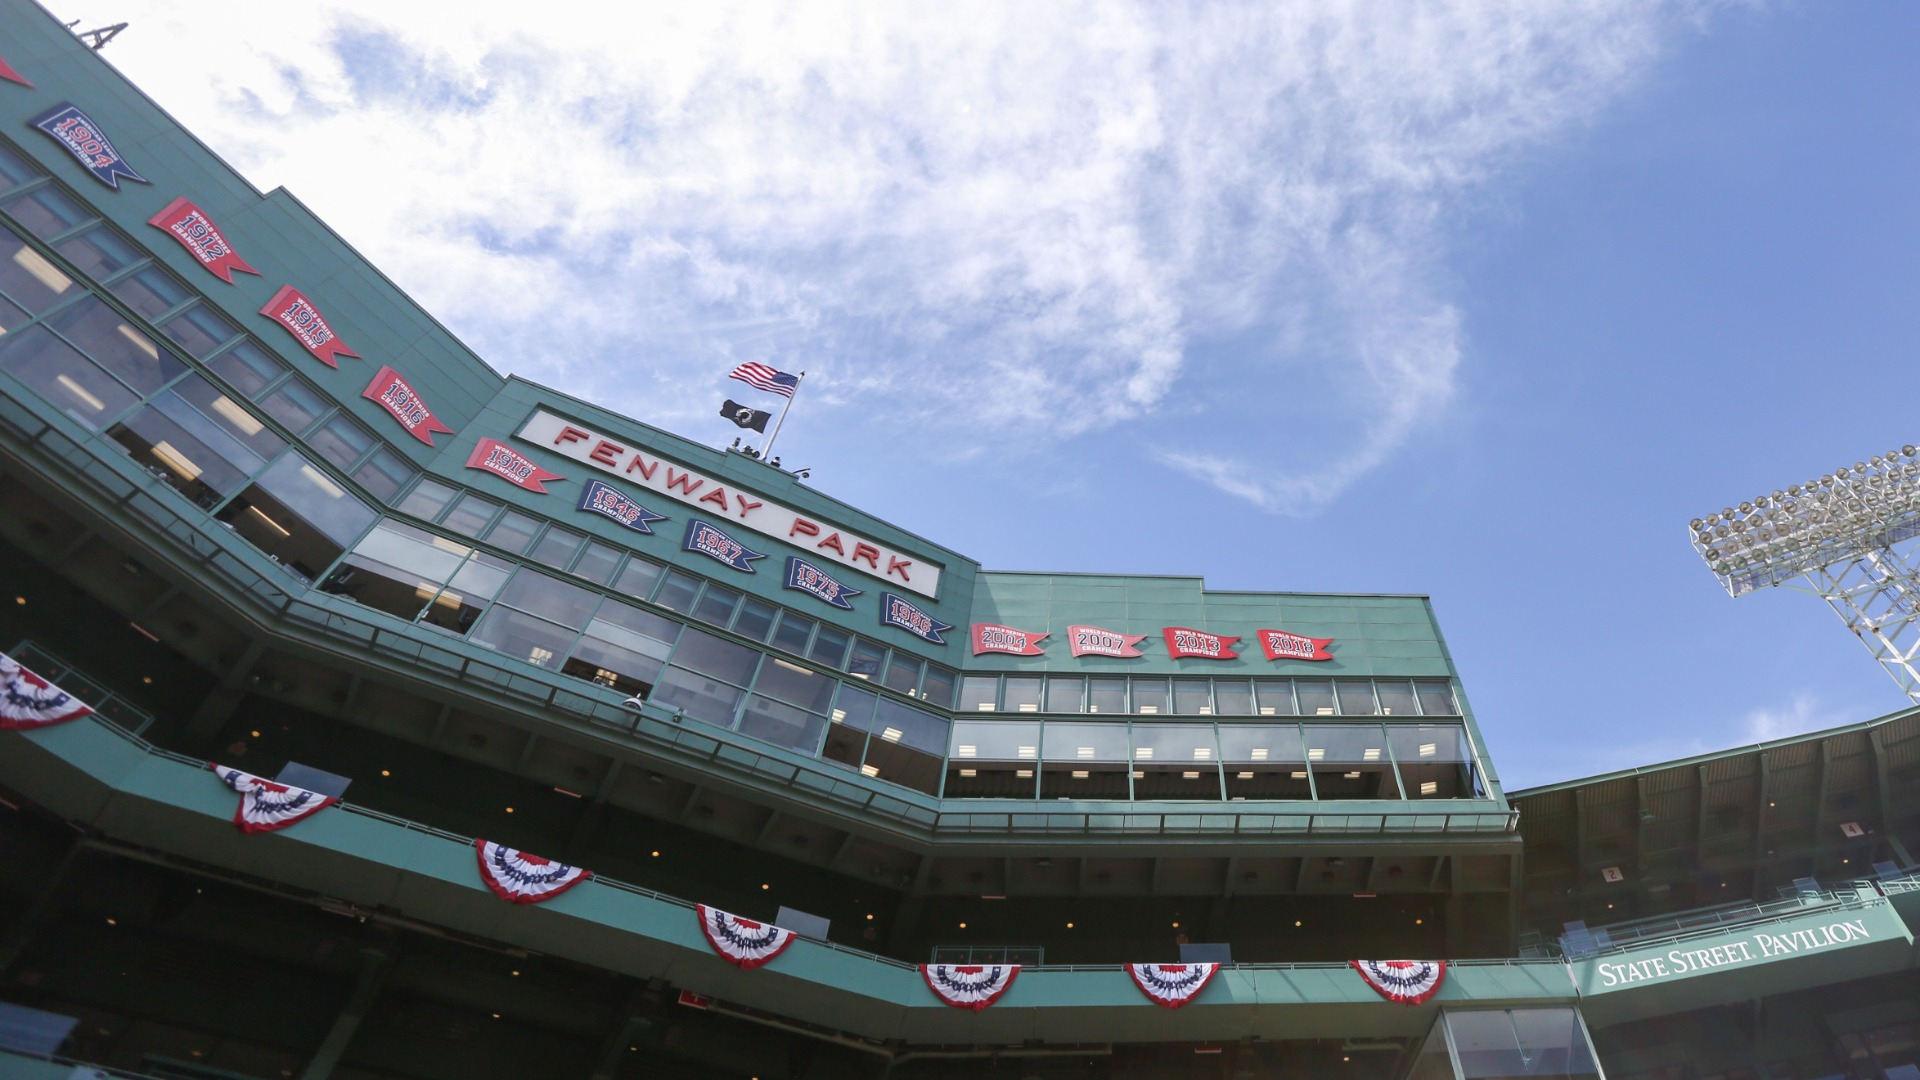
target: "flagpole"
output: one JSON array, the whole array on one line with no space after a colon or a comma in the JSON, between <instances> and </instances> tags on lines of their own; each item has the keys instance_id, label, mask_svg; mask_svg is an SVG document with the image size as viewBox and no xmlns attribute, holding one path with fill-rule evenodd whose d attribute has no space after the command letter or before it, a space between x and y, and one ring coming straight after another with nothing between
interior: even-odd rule
<instances>
[{"instance_id":1,"label":"flagpole","mask_svg":"<svg viewBox=\"0 0 1920 1080\"><path fill-rule=\"evenodd\" d=\"M780 415L776 420L773 431L768 437L767 441L762 451L763 459L771 460L772 448L793 400L794 395L789 395ZM797 395L799 382L803 379L806 373L802 370L797 375L793 394Z\"/></svg>"}]
</instances>

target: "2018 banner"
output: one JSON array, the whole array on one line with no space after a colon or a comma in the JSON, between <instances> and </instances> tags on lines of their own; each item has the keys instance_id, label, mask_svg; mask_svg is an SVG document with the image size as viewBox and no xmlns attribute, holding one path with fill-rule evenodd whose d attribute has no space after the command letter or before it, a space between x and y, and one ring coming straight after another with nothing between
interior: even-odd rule
<instances>
[{"instance_id":1,"label":"2018 banner","mask_svg":"<svg viewBox=\"0 0 1920 1080\"><path fill-rule=\"evenodd\" d=\"M32 120L32 125L60 144L100 182L116 190L121 176L142 184L150 183L130 167L91 118L71 103L63 102Z\"/></svg>"},{"instance_id":2,"label":"2018 banner","mask_svg":"<svg viewBox=\"0 0 1920 1080\"><path fill-rule=\"evenodd\" d=\"M1336 639L1321 639L1285 631L1269 629L1260 629L1255 632L1268 660L1292 659L1311 661L1324 661L1333 659L1332 654L1325 649Z\"/></svg>"},{"instance_id":3,"label":"2018 banner","mask_svg":"<svg viewBox=\"0 0 1920 1080\"><path fill-rule=\"evenodd\" d=\"M149 220L149 224L164 231L195 257L204 268L231 285L235 271L256 275L260 274L235 252L223 233L203 211L183 196L175 200Z\"/></svg>"}]
</instances>

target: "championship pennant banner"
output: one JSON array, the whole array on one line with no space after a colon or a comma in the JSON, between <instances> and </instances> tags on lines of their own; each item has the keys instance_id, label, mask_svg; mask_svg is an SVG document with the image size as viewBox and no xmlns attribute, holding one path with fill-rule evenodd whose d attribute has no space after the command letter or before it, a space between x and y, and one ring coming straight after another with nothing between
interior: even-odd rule
<instances>
[{"instance_id":1,"label":"championship pennant banner","mask_svg":"<svg viewBox=\"0 0 1920 1080\"><path fill-rule=\"evenodd\" d=\"M1355 960L1350 962L1366 983L1388 1001L1409 1005L1421 1005L1438 993L1445 976L1446 966L1445 962L1396 960L1380 961Z\"/></svg>"},{"instance_id":2,"label":"championship pennant banner","mask_svg":"<svg viewBox=\"0 0 1920 1080\"><path fill-rule=\"evenodd\" d=\"M3 58L0 58L0 80L6 80L30 88L34 85L24 77Z\"/></svg>"},{"instance_id":3,"label":"championship pennant banner","mask_svg":"<svg viewBox=\"0 0 1920 1080\"><path fill-rule=\"evenodd\" d=\"M432 437L435 432L453 434L453 430L437 419L408 381L389 367L383 366L363 392L362 396L377 403L396 419L412 435L429 446L434 446Z\"/></svg>"},{"instance_id":4,"label":"championship pennant banner","mask_svg":"<svg viewBox=\"0 0 1920 1080\"><path fill-rule=\"evenodd\" d=\"M120 177L144 184L149 182L132 170L90 117L74 105L64 102L32 120L32 125L58 142L98 180L117 191Z\"/></svg>"},{"instance_id":5,"label":"championship pennant banner","mask_svg":"<svg viewBox=\"0 0 1920 1080\"><path fill-rule=\"evenodd\" d=\"M650 522L666 520L665 516L654 513L612 486L598 480L590 480L584 486L578 509L608 518L628 529L651 536Z\"/></svg>"},{"instance_id":6,"label":"championship pennant banner","mask_svg":"<svg viewBox=\"0 0 1920 1080\"><path fill-rule=\"evenodd\" d=\"M809 594L826 603L845 610L851 610L853 606L849 601L850 597L860 595L862 591L852 588L832 577L815 565L797 557L790 556L787 560L784 587Z\"/></svg>"},{"instance_id":7,"label":"championship pennant banner","mask_svg":"<svg viewBox=\"0 0 1920 1080\"><path fill-rule=\"evenodd\" d=\"M330 367L338 367L336 356L361 357L346 346L312 302L302 292L287 284L260 310L260 314L268 316L281 325L311 354Z\"/></svg>"},{"instance_id":8,"label":"championship pennant banner","mask_svg":"<svg viewBox=\"0 0 1920 1080\"><path fill-rule=\"evenodd\" d=\"M752 560L764 558L764 554L751 550L711 523L696 518L690 520L683 542L683 550L702 553L739 571L755 574Z\"/></svg>"},{"instance_id":9,"label":"championship pennant banner","mask_svg":"<svg viewBox=\"0 0 1920 1080\"><path fill-rule=\"evenodd\" d=\"M223 782L240 794L240 801L232 823L244 833L274 831L288 827L338 802L338 798L264 779L232 768L210 763L210 767Z\"/></svg>"},{"instance_id":10,"label":"championship pennant banner","mask_svg":"<svg viewBox=\"0 0 1920 1080\"><path fill-rule=\"evenodd\" d=\"M945 645L946 641L941 635L946 631L953 629L952 625L941 622L906 599L890 592L882 592L881 597L881 623L896 626L934 644Z\"/></svg>"},{"instance_id":11,"label":"championship pennant banner","mask_svg":"<svg viewBox=\"0 0 1920 1080\"><path fill-rule=\"evenodd\" d=\"M993 1004L1010 988L1019 971L1019 965L968 965L926 964L919 968L929 987L940 1000L952 1006L979 1011Z\"/></svg>"},{"instance_id":12,"label":"championship pennant banner","mask_svg":"<svg viewBox=\"0 0 1920 1080\"><path fill-rule=\"evenodd\" d=\"M1122 658L1137 658L1143 655L1137 647L1148 635L1130 635L1093 626L1072 625L1067 628L1072 657L1099 656Z\"/></svg>"},{"instance_id":13,"label":"championship pennant banner","mask_svg":"<svg viewBox=\"0 0 1920 1080\"><path fill-rule=\"evenodd\" d=\"M177 199L149 220L149 224L166 232L198 260L204 268L231 285L235 271L258 275L258 271L245 262L234 250L221 231L201 209L183 197Z\"/></svg>"},{"instance_id":14,"label":"championship pennant banner","mask_svg":"<svg viewBox=\"0 0 1920 1080\"><path fill-rule=\"evenodd\" d=\"M490 472L524 489L538 493L546 493L545 482L564 478L544 469L506 445L488 437L481 437L466 462L466 467Z\"/></svg>"},{"instance_id":15,"label":"championship pennant banner","mask_svg":"<svg viewBox=\"0 0 1920 1080\"><path fill-rule=\"evenodd\" d=\"M530 904L547 900L592 877L589 871L556 862L484 840L476 840L475 845L482 879L501 900L519 904Z\"/></svg>"},{"instance_id":16,"label":"championship pennant banner","mask_svg":"<svg viewBox=\"0 0 1920 1080\"><path fill-rule=\"evenodd\" d=\"M0 652L0 730L28 730L70 721L91 714L93 710L53 684L30 671L6 655Z\"/></svg>"},{"instance_id":17,"label":"championship pennant banner","mask_svg":"<svg viewBox=\"0 0 1920 1080\"><path fill-rule=\"evenodd\" d=\"M1221 660L1237 659L1239 654L1231 647L1241 639L1238 635L1225 637L1202 631L1181 627L1165 627L1162 632L1170 655L1175 658L1197 658Z\"/></svg>"},{"instance_id":18,"label":"championship pennant banner","mask_svg":"<svg viewBox=\"0 0 1920 1080\"><path fill-rule=\"evenodd\" d=\"M1026 656L1041 655L1043 651L1038 643L1051 635L1045 633L1037 634L997 624L975 623L970 626L970 633L973 655L992 653Z\"/></svg>"},{"instance_id":19,"label":"championship pennant banner","mask_svg":"<svg viewBox=\"0 0 1920 1080\"><path fill-rule=\"evenodd\" d=\"M1178 1009L1196 997L1219 970L1219 963L1165 964L1130 964L1126 965L1128 973L1142 993L1155 1003L1170 1009Z\"/></svg>"},{"instance_id":20,"label":"championship pennant banner","mask_svg":"<svg viewBox=\"0 0 1920 1080\"><path fill-rule=\"evenodd\" d=\"M1333 659L1332 654L1325 649L1336 639L1320 639L1285 631L1269 629L1258 629L1256 634L1268 660L1290 659L1312 661L1324 661Z\"/></svg>"},{"instance_id":21,"label":"championship pennant banner","mask_svg":"<svg viewBox=\"0 0 1920 1080\"><path fill-rule=\"evenodd\" d=\"M771 961L791 944L795 936L792 931L742 918L704 905L696 905L696 912L703 933L717 953L730 962L744 969L757 968Z\"/></svg>"}]
</instances>

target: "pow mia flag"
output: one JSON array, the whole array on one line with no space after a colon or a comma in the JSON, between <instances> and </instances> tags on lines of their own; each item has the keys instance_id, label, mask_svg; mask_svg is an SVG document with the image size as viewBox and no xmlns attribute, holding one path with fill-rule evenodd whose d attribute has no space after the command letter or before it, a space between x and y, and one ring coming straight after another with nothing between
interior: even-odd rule
<instances>
[{"instance_id":1,"label":"pow mia flag","mask_svg":"<svg viewBox=\"0 0 1920 1080\"><path fill-rule=\"evenodd\" d=\"M750 429L764 434L768 423L772 416L770 412L753 409L728 399L724 401L719 414L743 428Z\"/></svg>"}]
</instances>

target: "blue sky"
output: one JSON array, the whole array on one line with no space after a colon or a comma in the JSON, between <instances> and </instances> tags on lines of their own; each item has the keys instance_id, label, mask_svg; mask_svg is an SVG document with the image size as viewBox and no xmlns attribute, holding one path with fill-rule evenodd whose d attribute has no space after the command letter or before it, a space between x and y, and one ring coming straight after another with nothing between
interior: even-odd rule
<instances>
[{"instance_id":1,"label":"blue sky","mask_svg":"<svg viewBox=\"0 0 1920 1080\"><path fill-rule=\"evenodd\" d=\"M723 377L741 359L810 372L778 450L823 489L1001 569L1198 573L1218 588L1429 593L1504 781L1516 788L1873 717L1905 700L1819 599L1778 590L1730 601L1686 543L1687 519L1917 439L1910 403L1920 295L1920 8L1910 4L1500 3L1034 6L913 13L869 6L634 5L561 23L526 9L346 1L271 11L115 7L133 25L105 54L261 187L288 186L495 364L721 446L737 432L712 411L745 388ZM62 17L113 21L72 1ZM227 56L215 73L178 56Z\"/></svg>"}]
</instances>

